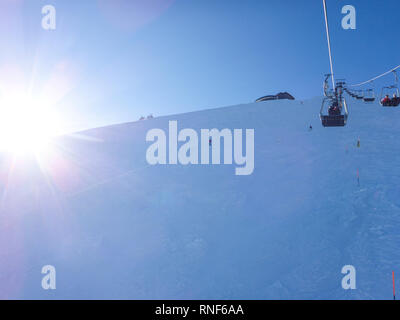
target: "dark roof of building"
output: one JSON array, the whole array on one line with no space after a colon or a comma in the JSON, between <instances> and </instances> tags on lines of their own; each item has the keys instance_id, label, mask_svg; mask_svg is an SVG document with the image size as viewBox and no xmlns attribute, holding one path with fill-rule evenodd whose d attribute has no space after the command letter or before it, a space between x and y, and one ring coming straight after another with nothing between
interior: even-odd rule
<instances>
[{"instance_id":1,"label":"dark roof of building","mask_svg":"<svg viewBox=\"0 0 400 320\"><path fill-rule=\"evenodd\" d=\"M255 101L258 102L274 100L280 100L282 99L295 100L295 99L292 95L287 92L281 92L275 95L268 95L260 98Z\"/></svg>"}]
</instances>

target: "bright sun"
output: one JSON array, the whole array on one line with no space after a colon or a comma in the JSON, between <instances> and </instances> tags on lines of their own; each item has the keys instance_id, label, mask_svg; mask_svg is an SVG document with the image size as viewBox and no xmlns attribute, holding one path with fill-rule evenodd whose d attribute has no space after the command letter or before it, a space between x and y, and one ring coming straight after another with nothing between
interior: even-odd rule
<instances>
[{"instance_id":1,"label":"bright sun","mask_svg":"<svg viewBox=\"0 0 400 320\"><path fill-rule=\"evenodd\" d=\"M53 137L61 133L60 120L56 113L44 99L35 99L23 94L18 95L8 96L0 98L0 151L10 152L14 153L39 152L47 148Z\"/></svg>"}]
</instances>

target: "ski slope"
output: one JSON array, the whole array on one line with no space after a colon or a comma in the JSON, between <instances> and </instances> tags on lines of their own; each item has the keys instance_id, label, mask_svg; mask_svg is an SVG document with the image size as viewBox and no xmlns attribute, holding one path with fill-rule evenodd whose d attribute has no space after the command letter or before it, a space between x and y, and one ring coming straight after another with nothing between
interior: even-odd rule
<instances>
[{"instance_id":1,"label":"ski slope","mask_svg":"<svg viewBox=\"0 0 400 320\"><path fill-rule=\"evenodd\" d=\"M400 276L400 199L399 195L400 167L400 108L382 108L377 104L368 105L349 99L349 120L346 128L323 128L319 121L320 97L306 101L272 101L214 109L95 129L58 139L47 154L15 159L2 155L0 166L0 191L2 196L0 222L0 298L5 299L392 299L392 269ZM177 120L179 128L255 129L255 170L251 176L235 176L235 165L151 166L146 163L146 132L154 128L168 129L168 120ZM357 289L345 291L341 286L343 265L353 265L357 271ZM43 290L41 269L46 265L53 265L57 272L57 290ZM358 169L360 177L360 185L356 182ZM356 148L358 137L362 147Z\"/></svg>"}]
</instances>

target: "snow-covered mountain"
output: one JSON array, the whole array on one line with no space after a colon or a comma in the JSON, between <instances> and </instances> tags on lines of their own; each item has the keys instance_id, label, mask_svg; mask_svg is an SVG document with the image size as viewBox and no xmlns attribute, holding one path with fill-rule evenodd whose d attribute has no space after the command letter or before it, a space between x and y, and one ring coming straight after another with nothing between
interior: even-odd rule
<instances>
[{"instance_id":1,"label":"snow-covered mountain","mask_svg":"<svg viewBox=\"0 0 400 320\"><path fill-rule=\"evenodd\" d=\"M400 153L400 109L381 107L377 104L367 105L350 99L348 125L343 128L322 128L318 114L322 98L305 101L274 101L208 110L95 129L58 139L48 154L15 159L3 156L0 171L1 210L0 223L0 298L45 299L375 299L392 299L392 270L400 274ZM151 143L145 141L149 129L160 128L167 132L169 120L177 120L179 128L251 129L255 129L255 168L252 175L238 176L234 174L236 165L178 165L150 166L146 160L146 151ZM357 272L357 290L345 290L341 287L343 265L353 265ZM42 268L45 264L56 267L57 289L45 291L42 287Z\"/></svg>"}]
</instances>

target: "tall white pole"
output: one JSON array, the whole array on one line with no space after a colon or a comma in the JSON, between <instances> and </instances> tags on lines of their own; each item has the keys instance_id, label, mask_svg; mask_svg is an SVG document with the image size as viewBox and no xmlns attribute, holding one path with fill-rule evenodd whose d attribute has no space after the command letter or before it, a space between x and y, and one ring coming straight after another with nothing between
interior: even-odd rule
<instances>
[{"instance_id":1,"label":"tall white pole","mask_svg":"<svg viewBox=\"0 0 400 320\"><path fill-rule=\"evenodd\" d=\"M333 66L332 53L331 49L331 45L329 29L328 18L327 11L326 0L323 0L324 12L325 16L325 20L327 39L329 52L330 66L331 70L332 86L335 91L335 83Z\"/></svg>"}]
</instances>

